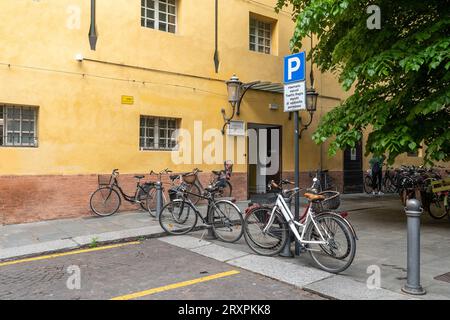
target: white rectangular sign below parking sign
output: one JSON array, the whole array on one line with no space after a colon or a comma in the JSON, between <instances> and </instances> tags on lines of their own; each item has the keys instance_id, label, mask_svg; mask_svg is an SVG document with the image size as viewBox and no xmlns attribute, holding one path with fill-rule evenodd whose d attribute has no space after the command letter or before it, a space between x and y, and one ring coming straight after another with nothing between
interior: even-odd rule
<instances>
[{"instance_id":1,"label":"white rectangular sign below parking sign","mask_svg":"<svg viewBox=\"0 0 450 320\"><path fill-rule=\"evenodd\" d=\"M301 81L303 82L298 82L285 85L284 92L284 98L285 112L292 112L297 111L306 110L306 81Z\"/></svg>"},{"instance_id":2,"label":"white rectangular sign below parking sign","mask_svg":"<svg viewBox=\"0 0 450 320\"><path fill-rule=\"evenodd\" d=\"M285 112L292 112L306 110L306 77L305 79L306 71L306 52L302 52L297 54L286 56L284 60L284 80L285 84L284 89L284 100Z\"/></svg>"}]
</instances>

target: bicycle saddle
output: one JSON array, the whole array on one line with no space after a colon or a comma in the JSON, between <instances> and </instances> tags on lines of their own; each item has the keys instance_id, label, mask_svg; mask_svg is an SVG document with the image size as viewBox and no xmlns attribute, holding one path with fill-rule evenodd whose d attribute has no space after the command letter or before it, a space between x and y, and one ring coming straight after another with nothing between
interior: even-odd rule
<instances>
[{"instance_id":1,"label":"bicycle saddle","mask_svg":"<svg viewBox=\"0 0 450 320\"><path fill-rule=\"evenodd\" d=\"M135 178L140 180L146 177L144 176L135 176Z\"/></svg>"},{"instance_id":2,"label":"bicycle saddle","mask_svg":"<svg viewBox=\"0 0 450 320\"><path fill-rule=\"evenodd\" d=\"M212 171L213 174L219 176L223 173L220 171Z\"/></svg>"},{"instance_id":3,"label":"bicycle saddle","mask_svg":"<svg viewBox=\"0 0 450 320\"><path fill-rule=\"evenodd\" d=\"M171 181L173 181L177 180L179 176L177 175L172 175L169 177Z\"/></svg>"},{"instance_id":4,"label":"bicycle saddle","mask_svg":"<svg viewBox=\"0 0 450 320\"><path fill-rule=\"evenodd\" d=\"M318 195L310 193L306 193L304 194L305 198L306 198L311 201L320 201L325 200L325 196L321 195Z\"/></svg>"}]
</instances>

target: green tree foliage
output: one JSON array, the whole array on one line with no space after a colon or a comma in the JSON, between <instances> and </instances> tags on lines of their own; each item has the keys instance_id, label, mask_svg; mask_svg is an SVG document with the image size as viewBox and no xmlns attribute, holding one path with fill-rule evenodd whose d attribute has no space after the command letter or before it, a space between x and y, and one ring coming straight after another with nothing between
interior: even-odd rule
<instances>
[{"instance_id":1,"label":"green tree foliage","mask_svg":"<svg viewBox=\"0 0 450 320\"><path fill-rule=\"evenodd\" d=\"M278 0L277 11L288 5L293 6L296 28L291 43L291 50L296 52L301 50L301 41L312 33L318 38L318 43L308 55L322 70L337 73L344 90L354 89L354 94L323 118L313 137L318 144L331 138L330 155L335 155L337 150L352 147L362 138L362 131L368 128L370 132L365 153L386 154L391 163L399 154L416 151L424 143L426 147L425 160L429 162L450 160L450 8L450 1L445 0ZM367 22L373 14L366 12L369 5L377 5L381 10L381 29L368 29Z\"/></svg>"}]
</instances>

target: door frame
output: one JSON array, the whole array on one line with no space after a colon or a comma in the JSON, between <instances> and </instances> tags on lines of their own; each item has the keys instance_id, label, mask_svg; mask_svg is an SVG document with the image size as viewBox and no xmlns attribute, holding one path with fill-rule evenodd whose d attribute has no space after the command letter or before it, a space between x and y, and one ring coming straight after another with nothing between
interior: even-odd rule
<instances>
[{"instance_id":1,"label":"door frame","mask_svg":"<svg viewBox=\"0 0 450 320\"><path fill-rule=\"evenodd\" d=\"M266 128L275 129L279 129L280 131L279 141L280 147L279 153L280 158L279 160L280 167L279 171L280 179L282 179L283 175L283 126L278 124L269 124L263 123L247 122L247 131L250 129L268 129ZM247 142L247 179L247 200L249 200L251 195L250 194L250 176L249 151L250 148L249 137L247 133L246 143ZM258 151L259 153L259 146Z\"/></svg>"},{"instance_id":2,"label":"door frame","mask_svg":"<svg viewBox=\"0 0 450 320\"><path fill-rule=\"evenodd\" d=\"M342 154L343 163L342 164L342 189L343 193L346 193L346 172L350 171L349 170L345 170L346 168L346 150L344 150ZM361 186L364 187L364 139L361 139L360 143L361 147L361 160L360 158L362 177Z\"/></svg>"}]
</instances>

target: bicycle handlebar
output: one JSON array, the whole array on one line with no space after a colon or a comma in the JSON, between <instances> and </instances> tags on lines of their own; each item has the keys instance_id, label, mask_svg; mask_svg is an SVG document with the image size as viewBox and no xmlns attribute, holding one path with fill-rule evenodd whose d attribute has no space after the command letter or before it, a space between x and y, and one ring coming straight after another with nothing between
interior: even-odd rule
<instances>
[{"instance_id":1,"label":"bicycle handlebar","mask_svg":"<svg viewBox=\"0 0 450 320\"><path fill-rule=\"evenodd\" d=\"M173 173L173 171L167 168L158 173L153 171L153 169L150 173L150 175L155 175L159 176L160 175Z\"/></svg>"}]
</instances>

